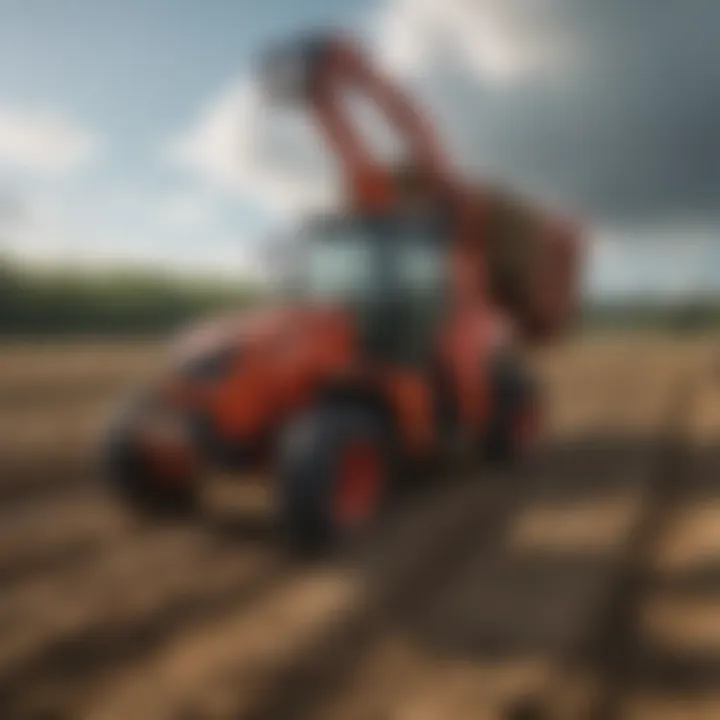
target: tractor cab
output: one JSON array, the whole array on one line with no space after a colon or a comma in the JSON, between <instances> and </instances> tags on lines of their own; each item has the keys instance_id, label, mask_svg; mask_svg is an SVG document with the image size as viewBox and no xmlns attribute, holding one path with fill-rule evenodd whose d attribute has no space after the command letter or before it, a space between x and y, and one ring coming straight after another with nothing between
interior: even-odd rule
<instances>
[{"instance_id":1,"label":"tractor cab","mask_svg":"<svg viewBox=\"0 0 720 720\"><path fill-rule=\"evenodd\" d=\"M303 225L296 240L299 254L286 282L290 296L302 305L335 307L346 311L357 333L361 351L372 359L412 363L425 361L434 347L438 329L445 314L450 280L446 230L439 214L416 212L400 212L386 215L368 216L337 215L317 218Z\"/></svg>"},{"instance_id":2,"label":"tractor cab","mask_svg":"<svg viewBox=\"0 0 720 720\"><path fill-rule=\"evenodd\" d=\"M192 333L178 365L108 432L104 450L108 474L123 498L143 512L185 509L196 503L204 468L233 468L260 457L257 467L272 468L281 527L298 547L313 548L355 537L375 524L403 471L436 456L475 453L507 460L524 453L534 433L536 397L530 375L510 357L513 324L490 299L487 289L486 239L517 234L495 230L483 192L472 193L447 164L430 128L407 96L367 62L362 52L346 39L332 37L291 44L272 56L266 70L271 98L310 109L342 165L347 197L341 213L304 220L286 248L271 249L286 303L219 321ZM550 327L574 271L571 260L556 264L528 252L508 251L507 277L515 279L517 267L540 267L541 282L530 272L526 307L542 307L540 328ZM375 157L353 125L346 91L356 92L377 104L404 145L407 171L399 173Z\"/></svg>"}]
</instances>

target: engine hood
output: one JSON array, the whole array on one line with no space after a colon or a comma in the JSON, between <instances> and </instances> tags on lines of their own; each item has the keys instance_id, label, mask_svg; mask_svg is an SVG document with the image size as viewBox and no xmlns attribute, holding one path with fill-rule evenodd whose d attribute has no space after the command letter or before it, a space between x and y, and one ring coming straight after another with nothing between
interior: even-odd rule
<instances>
[{"instance_id":1,"label":"engine hood","mask_svg":"<svg viewBox=\"0 0 720 720\"><path fill-rule=\"evenodd\" d=\"M342 374L352 365L356 347L355 335L349 318L334 310L292 307L288 308L271 308L220 317L198 324L179 337L174 346L174 363L179 372L173 375L167 389L171 402L198 410L212 429L212 434L224 444L252 445L257 439L271 435L285 416L308 401L316 387L333 375Z\"/></svg>"},{"instance_id":2,"label":"engine hood","mask_svg":"<svg viewBox=\"0 0 720 720\"><path fill-rule=\"evenodd\" d=\"M272 307L225 315L200 322L179 335L173 343L171 351L175 360L182 361L236 346L255 347L266 345L277 345L280 352L282 347L320 343L326 338L341 342L349 348L355 338L349 320L341 311L318 308L302 308Z\"/></svg>"}]
</instances>

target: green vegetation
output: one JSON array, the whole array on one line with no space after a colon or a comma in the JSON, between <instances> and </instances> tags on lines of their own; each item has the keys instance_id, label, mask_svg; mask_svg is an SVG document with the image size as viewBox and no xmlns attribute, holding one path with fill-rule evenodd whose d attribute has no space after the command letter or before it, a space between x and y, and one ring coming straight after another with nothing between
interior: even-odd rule
<instances>
[{"instance_id":1,"label":"green vegetation","mask_svg":"<svg viewBox=\"0 0 720 720\"><path fill-rule=\"evenodd\" d=\"M0 335L149 334L172 330L194 318L225 309L245 306L257 300L259 291L249 284L234 284L204 279L182 279L154 271L134 270L100 271L86 272L65 269L41 270L0 262Z\"/></svg>"},{"instance_id":2,"label":"green vegetation","mask_svg":"<svg viewBox=\"0 0 720 720\"><path fill-rule=\"evenodd\" d=\"M631 300L590 304L584 309L582 325L589 332L600 330L630 330L641 329L684 333L720 330L720 297L696 297L674 302Z\"/></svg>"},{"instance_id":3,"label":"green vegetation","mask_svg":"<svg viewBox=\"0 0 720 720\"><path fill-rule=\"evenodd\" d=\"M84 272L79 270L59 269L45 270L12 264L0 258L0 336L134 335L155 334L173 330L198 317L231 308L243 308L262 300L261 288L249 284L203 278L181 278L156 271L133 269ZM720 329L720 297L708 297L673 303L638 300L588 304L583 313L582 326L587 333L602 330L652 330L678 332L690 332Z\"/></svg>"}]
</instances>

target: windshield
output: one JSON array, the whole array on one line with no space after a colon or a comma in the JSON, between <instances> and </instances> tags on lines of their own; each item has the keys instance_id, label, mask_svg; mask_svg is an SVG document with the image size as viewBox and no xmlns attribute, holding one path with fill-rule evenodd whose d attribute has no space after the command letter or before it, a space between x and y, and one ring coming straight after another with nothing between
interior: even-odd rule
<instances>
[{"instance_id":1,"label":"windshield","mask_svg":"<svg viewBox=\"0 0 720 720\"><path fill-rule=\"evenodd\" d=\"M397 216L374 218L333 218L306 225L301 231L298 245L303 247L292 261L288 255L284 260L293 267L286 290L303 302L342 306L352 311L365 349L376 356L400 358L423 358L434 345L438 325L447 309L449 294L448 252L442 241L443 229L423 216Z\"/></svg>"},{"instance_id":2,"label":"windshield","mask_svg":"<svg viewBox=\"0 0 720 720\"><path fill-rule=\"evenodd\" d=\"M428 223L401 222L397 219L371 222L356 222L338 219L327 222L312 223L302 231L300 238L303 248L296 260L290 280L292 294L311 301L349 303L353 304L386 301L401 296L409 300L430 300L438 297L444 290L446 278L445 252Z\"/></svg>"},{"instance_id":3,"label":"windshield","mask_svg":"<svg viewBox=\"0 0 720 720\"><path fill-rule=\"evenodd\" d=\"M298 289L301 295L311 300L347 302L355 303L364 301L376 294L378 277L375 265L375 245L366 233L357 228L343 228L330 231L332 235L311 240L304 256L301 260L297 280Z\"/></svg>"},{"instance_id":4,"label":"windshield","mask_svg":"<svg viewBox=\"0 0 720 720\"><path fill-rule=\"evenodd\" d=\"M397 243L396 252L396 262L397 282L400 292L411 297L436 297L444 291L446 278L445 257L442 251L436 243L417 241L411 237Z\"/></svg>"}]
</instances>

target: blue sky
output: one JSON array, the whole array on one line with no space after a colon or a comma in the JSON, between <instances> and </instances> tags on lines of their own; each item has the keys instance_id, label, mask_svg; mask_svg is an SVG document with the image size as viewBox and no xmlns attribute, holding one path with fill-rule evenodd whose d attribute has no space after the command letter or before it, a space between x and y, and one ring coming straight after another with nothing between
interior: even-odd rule
<instances>
[{"instance_id":1,"label":"blue sky","mask_svg":"<svg viewBox=\"0 0 720 720\"><path fill-rule=\"evenodd\" d=\"M129 0L117 3L106 0L0 0L0 107L20 116L57 118L95 140L92 160L69 173L46 173L22 167L22 163L0 163L0 186L31 215L46 213L35 233L71 236L52 240L30 236L27 248L46 249L50 256L94 255L98 245L107 245L109 256L128 234L150 232L147 216L153 203L183 204L183 198L202 191L194 180L162 160L161 147L191 122L204 102L229 82L249 71L254 53L268 40L322 24L353 26L367 18L367 3L357 0L318 0L296 3L291 0L213 0L198 2L191 0ZM239 238L259 235L272 220L251 202L237 196L213 199L226 227L224 231ZM161 244L152 255L172 263L173 245L192 245L191 237L174 241L170 232L127 241L142 246ZM213 241L205 236L198 243Z\"/></svg>"},{"instance_id":2,"label":"blue sky","mask_svg":"<svg viewBox=\"0 0 720 720\"><path fill-rule=\"evenodd\" d=\"M305 128L280 127L265 134L271 122L253 115L252 60L269 41L319 26L348 27L363 37L389 70L410 84L437 118L442 134L460 166L470 156L470 170L503 179L569 209L587 210L594 251L588 285L596 292L613 294L640 291L678 294L700 286L720 287L716 223L699 212L668 217L648 211L646 198L642 217L632 217L611 197L594 197L628 169L600 167L607 152L585 162L591 171L575 180L572 167L559 165L574 145L550 149L531 135L542 121L543 101L533 95L532 88L547 88L544 96L590 104L572 89L581 85L583 70L593 81L615 53L589 55L588 28L604 27L612 40L628 25L626 18L580 17L569 0L551 0L543 13L529 0L478 0L472 7L457 0L125 0L0 0L0 205L15 211L0 213L0 248L39 262L142 262L185 271L241 273L256 269L255 249L268 232L288 221L310 197L325 197L335 176ZM646 136L638 109L615 98L608 120ZM568 133L576 145L591 123L580 114ZM273 157L273 146L294 148L295 159ZM516 118L533 116L537 106L537 123L522 125ZM648 168L671 175L653 158ZM648 186L641 173L636 185ZM548 127L559 126L549 114Z\"/></svg>"},{"instance_id":3,"label":"blue sky","mask_svg":"<svg viewBox=\"0 0 720 720\"><path fill-rule=\"evenodd\" d=\"M104 161L104 170L135 180L149 171L147 160L172 129L187 121L212 91L248 68L255 52L271 38L280 37L320 24L352 25L365 19L369 3L358 0L317 0L298 2L291 0L122 0L0 0L0 97L6 102L64 110L99 129L115 143Z\"/></svg>"}]
</instances>

